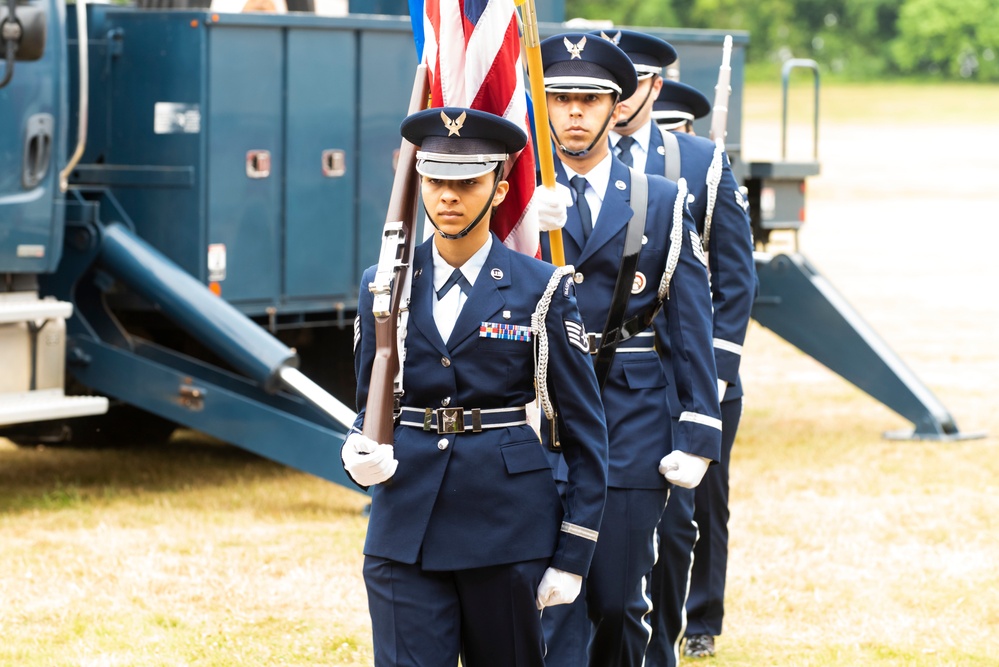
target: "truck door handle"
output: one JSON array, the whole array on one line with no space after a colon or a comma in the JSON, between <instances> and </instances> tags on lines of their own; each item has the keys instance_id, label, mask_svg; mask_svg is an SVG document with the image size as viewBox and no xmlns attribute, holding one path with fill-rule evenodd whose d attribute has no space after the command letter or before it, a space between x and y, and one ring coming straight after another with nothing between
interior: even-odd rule
<instances>
[{"instance_id":1,"label":"truck door handle","mask_svg":"<svg viewBox=\"0 0 999 667\"><path fill-rule=\"evenodd\" d=\"M324 177L331 178L335 178L343 176L346 171L346 166L345 151L341 149L327 149L322 151L322 170Z\"/></svg>"},{"instance_id":2,"label":"truck door handle","mask_svg":"<svg viewBox=\"0 0 999 667\"><path fill-rule=\"evenodd\" d=\"M48 170L51 160L54 120L52 114L42 113L33 115L28 118L25 139L22 172L22 184L25 189L31 189L37 187L44 178Z\"/></svg>"},{"instance_id":3,"label":"truck door handle","mask_svg":"<svg viewBox=\"0 0 999 667\"><path fill-rule=\"evenodd\" d=\"M251 150L246 153L246 173L249 178L254 179L261 179L269 177L271 169L271 156L269 150Z\"/></svg>"}]
</instances>

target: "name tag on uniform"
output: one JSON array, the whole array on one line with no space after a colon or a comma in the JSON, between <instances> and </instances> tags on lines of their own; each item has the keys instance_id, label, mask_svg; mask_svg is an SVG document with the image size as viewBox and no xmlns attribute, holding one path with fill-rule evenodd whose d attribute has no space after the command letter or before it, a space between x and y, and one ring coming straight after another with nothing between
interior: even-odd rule
<instances>
[{"instance_id":1,"label":"name tag on uniform","mask_svg":"<svg viewBox=\"0 0 999 667\"><path fill-rule=\"evenodd\" d=\"M531 342L531 330L529 326L525 326L503 323L497 323L481 322L479 337L528 342Z\"/></svg>"}]
</instances>

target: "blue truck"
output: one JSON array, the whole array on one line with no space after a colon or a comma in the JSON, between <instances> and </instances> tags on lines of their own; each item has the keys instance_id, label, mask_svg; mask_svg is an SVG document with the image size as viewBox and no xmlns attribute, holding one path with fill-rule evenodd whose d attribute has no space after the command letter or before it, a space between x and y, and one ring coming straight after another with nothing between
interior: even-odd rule
<instances>
[{"instance_id":1,"label":"blue truck","mask_svg":"<svg viewBox=\"0 0 999 667\"><path fill-rule=\"evenodd\" d=\"M398 127L408 103L416 56L409 17L392 14L376 0L356 0L344 16L212 12L208 7L147 8L55 0L21 0L0 9L3 66L0 82L0 353L0 435L22 444L44 441L98 442L165 438L180 424L337 483L349 484L339 464L338 446L353 417L353 328L361 271L377 259L399 141ZM727 146L748 193L757 240L761 291L754 317L913 422L915 437L959 437L951 417L798 254L770 256L765 251L770 232L801 224L783 211L796 211L805 177L818 172L818 163L753 163L741 159L742 93L747 33L732 33L734 40ZM679 48L684 81L710 94L715 84L725 32L647 28ZM559 32L562 4L538 2L542 32ZM694 126L707 135L707 118Z\"/></svg>"}]
</instances>

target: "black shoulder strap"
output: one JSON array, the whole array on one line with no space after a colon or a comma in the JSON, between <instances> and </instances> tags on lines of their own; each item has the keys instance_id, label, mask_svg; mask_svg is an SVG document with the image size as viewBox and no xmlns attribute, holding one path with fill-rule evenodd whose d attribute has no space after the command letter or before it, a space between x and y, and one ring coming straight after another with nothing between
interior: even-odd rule
<instances>
[{"instance_id":1,"label":"black shoulder strap","mask_svg":"<svg viewBox=\"0 0 999 667\"><path fill-rule=\"evenodd\" d=\"M664 176L668 179L675 182L680 178L681 172L681 159L678 139L673 132L666 130L658 126L663 139L664 145L665 167Z\"/></svg>"},{"instance_id":2,"label":"black shoulder strap","mask_svg":"<svg viewBox=\"0 0 999 667\"><path fill-rule=\"evenodd\" d=\"M648 182L646 176L631 169L631 178L632 190L630 203L634 213L628 225L623 253L607 318L594 365L597 378L601 387L605 383L617 345L620 341L620 334L635 278L647 216L648 202Z\"/></svg>"}]
</instances>

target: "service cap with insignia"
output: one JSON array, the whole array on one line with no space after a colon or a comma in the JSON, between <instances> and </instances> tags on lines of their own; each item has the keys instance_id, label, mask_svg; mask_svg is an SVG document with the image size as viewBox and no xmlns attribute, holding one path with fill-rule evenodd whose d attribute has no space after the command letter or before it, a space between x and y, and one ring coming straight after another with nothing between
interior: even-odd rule
<instances>
[{"instance_id":1,"label":"service cap with insignia","mask_svg":"<svg viewBox=\"0 0 999 667\"><path fill-rule=\"evenodd\" d=\"M618 93L621 100L632 96L637 88L637 78L633 64L626 54L611 41L582 33L564 33L545 39L540 46L543 63L545 90L549 92L587 92Z\"/></svg>"},{"instance_id":2,"label":"service cap with insignia","mask_svg":"<svg viewBox=\"0 0 999 667\"><path fill-rule=\"evenodd\" d=\"M651 117L659 124L668 129L681 125L688 121L707 116L711 110L711 104L706 96L692 86L676 81L664 80L662 88L653 106Z\"/></svg>"},{"instance_id":3,"label":"service cap with insignia","mask_svg":"<svg viewBox=\"0 0 999 667\"><path fill-rule=\"evenodd\" d=\"M674 47L667 42L657 37L633 30L599 30L592 33L614 43L628 55L634 65L639 80L661 73L662 68L675 62L677 58L677 53Z\"/></svg>"},{"instance_id":4,"label":"service cap with insignia","mask_svg":"<svg viewBox=\"0 0 999 667\"><path fill-rule=\"evenodd\" d=\"M521 150L526 144L527 138L523 131L513 123L493 114L476 110L452 107L426 109L404 118L401 127L402 136L418 147L416 169L423 176L448 180L474 178L492 172L507 159L509 155Z\"/></svg>"}]
</instances>

